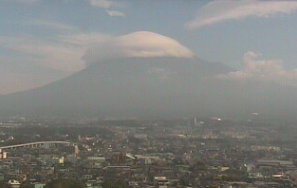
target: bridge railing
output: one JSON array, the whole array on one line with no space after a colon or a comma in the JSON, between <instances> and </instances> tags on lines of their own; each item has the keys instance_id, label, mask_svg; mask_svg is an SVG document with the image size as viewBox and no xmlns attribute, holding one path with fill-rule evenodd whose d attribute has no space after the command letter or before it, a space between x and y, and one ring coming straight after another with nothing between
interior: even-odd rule
<instances>
[{"instance_id":1,"label":"bridge railing","mask_svg":"<svg viewBox=\"0 0 297 188\"><path fill-rule=\"evenodd\" d=\"M41 141L39 142L35 142L20 144L5 146L1 146L0 149L9 149L16 148L25 147L29 146L27 147L34 146L39 146L47 144L55 144L70 145L71 143L72 142L64 141Z\"/></svg>"}]
</instances>

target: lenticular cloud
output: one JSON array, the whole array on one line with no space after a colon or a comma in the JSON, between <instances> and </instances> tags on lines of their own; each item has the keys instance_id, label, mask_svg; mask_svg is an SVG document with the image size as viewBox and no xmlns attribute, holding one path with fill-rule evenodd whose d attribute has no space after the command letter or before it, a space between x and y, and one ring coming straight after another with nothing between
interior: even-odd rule
<instances>
[{"instance_id":1,"label":"lenticular cloud","mask_svg":"<svg viewBox=\"0 0 297 188\"><path fill-rule=\"evenodd\" d=\"M141 57L145 58L158 57L170 57L191 58L195 56L192 51L182 45L174 39L151 32L141 31L117 37L110 38L106 40L100 42L89 47L89 48L83 58L88 64L96 63L103 60L114 59L126 58L131 57Z\"/></svg>"}]
</instances>

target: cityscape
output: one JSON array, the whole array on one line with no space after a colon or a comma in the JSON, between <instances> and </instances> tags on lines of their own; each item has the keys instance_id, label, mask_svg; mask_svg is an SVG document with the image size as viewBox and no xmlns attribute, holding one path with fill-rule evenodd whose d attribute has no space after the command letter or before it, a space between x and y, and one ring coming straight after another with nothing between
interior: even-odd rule
<instances>
[{"instance_id":1,"label":"cityscape","mask_svg":"<svg viewBox=\"0 0 297 188\"><path fill-rule=\"evenodd\" d=\"M153 188L206 187L231 188L231 187L244 188L252 187L265 188L275 187L282 188L297 187L296 127L284 125L280 122L276 124L254 115L253 119L242 121L217 118L193 118L158 120L139 120L135 119L125 120L89 118L38 118L14 117L2 119L0 137L1 145L0 180L14 187L49 187L51 181L56 180L80 181L84 187L92 188L109 187Z\"/></svg>"}]
</instances>

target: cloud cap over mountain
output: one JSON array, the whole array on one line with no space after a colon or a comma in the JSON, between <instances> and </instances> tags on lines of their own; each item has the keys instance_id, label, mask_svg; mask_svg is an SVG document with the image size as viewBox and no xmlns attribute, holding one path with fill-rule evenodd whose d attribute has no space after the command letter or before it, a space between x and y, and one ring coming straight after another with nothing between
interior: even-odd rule
<instances>
[{"instance_id":1,"label":"cloud cap over mountain","mask_svg":"<svg viewBox=\"0 0 297 188\"><path fill-rule=\"evenodd\" d=\"M134 57L150 58L153 57L172 57L189 58L193 58L194 56L193 52L189 49L185 47L175 40L171 38L151 32L141 31L117 37L113 37L103 41L91 46L87 51L83 58L87 64L90 64L104 60Z\"/></svg>"}]
</instances>

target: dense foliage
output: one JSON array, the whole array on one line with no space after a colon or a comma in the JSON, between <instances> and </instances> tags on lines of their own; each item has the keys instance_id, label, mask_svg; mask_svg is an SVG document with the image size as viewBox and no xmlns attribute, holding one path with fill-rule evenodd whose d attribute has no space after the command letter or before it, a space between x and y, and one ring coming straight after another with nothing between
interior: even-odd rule
<instances>
[{"instance_id":1,"label":"dense foliage","mask_svg":"<svg viewBox=\"0 0 297 188\"><path fill-rule=\"evenodd\" d=\"M128 187L125 183L121 182L118 182L107 180L108 181L104 181L102 185L103 188L124 188Z\"/></svg>"},{"instance_id":2,"label":"dense foliage","mask_svg":"<svg viewBox=\"0 0 297 188\"><path fill-rule=\"evenodd\" d=\"M78 180L72 179L57 179L52 181L47 184L46 184L45 188L85 188L85 184L82 182Z\"/></svg>"}]
</instances>

